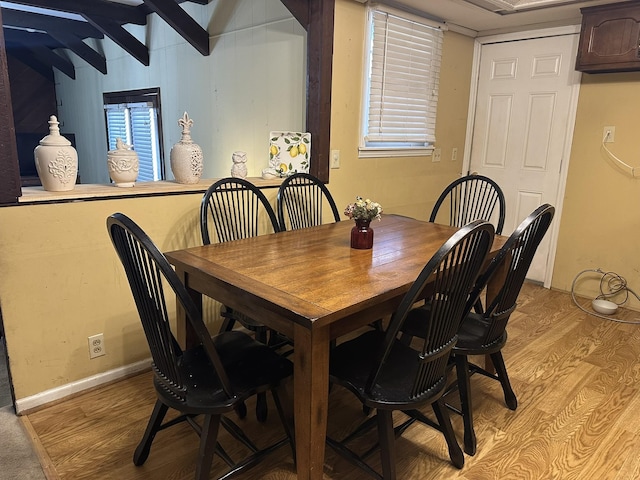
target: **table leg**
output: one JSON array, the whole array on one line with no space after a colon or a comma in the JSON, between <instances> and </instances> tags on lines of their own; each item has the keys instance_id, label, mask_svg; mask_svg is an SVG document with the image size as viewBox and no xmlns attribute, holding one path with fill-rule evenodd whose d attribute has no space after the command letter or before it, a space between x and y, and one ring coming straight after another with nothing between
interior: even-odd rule
<instances>
[{"instance_id":1,"label":"table leg","mask_svg":"<svg viewBox=\"0 0 640 480\"><path fill-rule=\"evenodd\" d=\"M176 339L183 349L192 346L197 345L199 341L191 325L187 320L185 312L180 302L176 302ZM202 294L192 289L187 286L187 290L194 302L200 309L202 312ZM185 272L180 269L176 268L177 275L185 286L188 284Z\"/></svg>"},{"instance_id":2,"label":"table leg","mask_svg":"<svg viewBox=\"0 0 640 480\"><path fill-rule=\"evenodd\" d=\"M295 432L297 467L297 475L300 480L314 479L319 480L323 478L323 470L328 407L329 351L329 328L311 329L296 324L294 328L294 396Z\"/></svg>"}]
</instances>

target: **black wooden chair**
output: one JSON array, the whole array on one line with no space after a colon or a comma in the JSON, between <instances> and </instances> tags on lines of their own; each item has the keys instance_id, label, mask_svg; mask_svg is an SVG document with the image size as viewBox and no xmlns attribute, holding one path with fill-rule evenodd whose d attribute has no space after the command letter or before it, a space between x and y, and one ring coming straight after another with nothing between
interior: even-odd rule
<instances>
[{"instance_id":1,"label":"black wooden chair","mask_svg":"<svg viewBox=\"0 0 640 480\"><path fill-rule=\"evenodd\" d=\"M416 420L440 430L444 434L452 464L462 469L464 456L455 438L448 412L441 398L447 385L447 370L450 354L457 340L457 332L469 294L490 249L494 235L494 227L487 222L479 220L459 230L441 247L423 269L394 313L386 332L371 330L334 348L331 353L330 378L332 382L343 386L356 395L363 405L378 412L342 440L326 439L329 445L348 460L376 478L396 479L396 459L394 439ZM400 342L397 337L412 306L425 295L432 308L429 323L424 325L422 348L418 351ZM346 444L377 423L379 443L359 455ZM380 447L383 475L376 472L365 460ZM392 414L400 409L409 419L394 428ZM417 409L430 404L438 421L431 419ZM424 289L429 282L430 288Z\"/></svg>"},{"instance_id":2,"label":"black wooden chair","mask_svg":"<svg viewBox=\"0 0 640 480\"><path fill-rule=\"evenodd\" d=\"M304 228L323 224L323 212L330 208L335 222L340 221L340 215L334 199L325 184L315 177L306 173L298 173L286 178L279 188L277 198L277 214L281 230Z\"/></svg>"},{"instance_id":3,"label":"black wooden chair","mask_svg":"<svg viewBox=\"0 0 640 480\"><path fill-rule=\"evenodd\" d=\"M247 238L267 233L279 232L280 228L274 211L265 195L254 185L245 179L228 177L220 180L212 184L205 193L201 202L200 213L200 221L202 240L205 245L210 244L215 238L219 242L224 242ZM224 305L221 310L223 321L220 331L231 331L237 322L249 330L253 331L257 340L273 346L280 346L285 342L278 334L259 322ZM265 421L267 417L266 397L260 394L256 406L256 416L261 421ZM241 406L238 413L243 417L244 411Z\"/></svg>"},{"instance_id":4,"label":"black wooden chair","mask_svg":"<svg viewBox=\"0 0 640 480\"><path fill-rule=\"evenodd\" d=\"M477 443L473 423L473 415L470 384L471 374L478 373L499 381L502 387L506 405L512 410L517 409L517 400L510 383L501 351L507 340L506 328L510 316L517 307L517 299L536 251L551 223L555 210L551 205L545 204L536 209L519 225L477 281L470 298L479 298L490 281L500 281L495 294L491 293L492 298L487 298L484 307L481 302L476 302L473 310L466 314L458 332L458 341L453 350L453 357L456 367L457 381L454 387L459 390L461 408L449 407L463 416L464 426L464 449L467 454L475 455ZM428 316L429 305L410 312L402 332L414 336L422 336L424 318ZM468 361L469 355L490 355L496 374Z\"/></svg>"},{"instance_id":5,"label":"black wooden chair","mask_svg":"<svg viewBox=\"0 0 640 480\"><path fill-rule=\"evenodd\" d=\"M429 221L434 223L438 219L442 219L443 215L447 214L447 220L440 223L447 223L452 226L460 227L477 219L487 220L495 224L496 234L502 234L505 218L505 210L506 206L503 192L496 182L485 176L472 174L459 178L447 186L437 200L431 213ZM496 209L497 220L493 218Z\"/></svg>"},{"instance_id":6,"label":"black wooden chair","mask_svg":"<svg viewBox=\"0 0 640 480\"><path fill-rule=\"evenodd\" d=\"M149 455L152 443L157 432L186 420L200 436L200 443L195 476L196 480L209 479L214 453L219 455L231 468L220 479L230 478L256 464L268 453L289 442L293 448L291 433L284 416L276 388L281 381L292 374L292 363L241 331L224 332L212 338L206 328L198 308L166 259L140 227L123 214L117 213L107 218L107 228L126 273L152 356L152 367L157 400L143 437L135 451L133 459L135 465L142 465ZM233 421L224 415L234 410L237 405L256 393L271 391L286 434L284 438L260 450ZM198 339L199 344L182 350L171 331L163 284L169 286L174 293ZM220 425L252 451L248 457L235 463L217 440ZM181 414L174 419L162 423L169 408L176 410ZM200 423L195 420L199 416L203 417Z\"/></svg>"}]
</instances>

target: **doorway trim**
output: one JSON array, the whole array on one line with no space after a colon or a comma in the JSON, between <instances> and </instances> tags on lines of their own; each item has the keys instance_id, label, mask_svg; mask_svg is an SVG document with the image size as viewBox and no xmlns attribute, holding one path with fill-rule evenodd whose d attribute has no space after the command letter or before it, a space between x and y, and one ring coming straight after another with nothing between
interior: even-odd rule
<instances>
[{"instance_id":1,"label":"doorway trim","mask_svg":"<svg viewBox=\"0 0 640 480\"><path fill-rule=\"evenodd\" d=\"M568 35L579 35L581 25L566 26L486 36L475 38L469 106L462 169L462 175L469 171L473 133L474 128L482 46L486 44ZM560 170L560 179L554 205L556 211L555 220L551 225L550 234L551 235L545 275L543 284L545 288L550 288L553 274L558 239L560 220L562 216L562 209L572 145L582 74L574 70L575 82L572 87L567 135L564 142L563 153Z\"/></svg>"}]
</instances>

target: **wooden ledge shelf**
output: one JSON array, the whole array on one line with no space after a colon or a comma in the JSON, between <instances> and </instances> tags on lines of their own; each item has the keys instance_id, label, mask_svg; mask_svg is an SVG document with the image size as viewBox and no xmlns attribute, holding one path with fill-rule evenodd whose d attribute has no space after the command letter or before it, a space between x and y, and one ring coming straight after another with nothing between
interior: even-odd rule
<instances>
[{"instance_id":1,"label":"wooden ledge shelf","mask_svg":"<svg viewBox=\"0 0 640 480\"><path fill-rule=\"evenodd\" d=\"M105 184L77 184L72 191L58 192L45 191L42 186L32 187L22 187L22 195L18 201L18 205L41 203L62 203L80 201L88 201L119 198L175 195L197 193L204 193L208 187L219 179L201 179L197 184L180 184L174 181L139 182L133 187L126 188ZM247 179L260 188L277 188L282 183L282 178L264 179L260 177L248 177Z\"/></svg>"}]
</instances>

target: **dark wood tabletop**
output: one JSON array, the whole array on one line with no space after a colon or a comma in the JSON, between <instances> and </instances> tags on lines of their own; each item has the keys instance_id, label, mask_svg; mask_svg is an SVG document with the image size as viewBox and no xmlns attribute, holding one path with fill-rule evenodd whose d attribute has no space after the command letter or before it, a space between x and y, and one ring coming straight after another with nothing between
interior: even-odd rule
<instances>
[{"instance_id":1,"label":"dark wood tabletop","mask_svg":"<svg viewBox=\"0 0 640 480\"><path fill-rule=\"evenodd\" d=\"M392 313L421 270L438 249L458 229L395 215L383 215L381 222L373 222L374 244L371 250L350 249L350 231L355 222L345 221L320 226L170 252L165 254L197 302L204 294L255 319L294 339L294 406L298 479L322 479L327 418L329 345L330 341ZM180 343L190 344L183 313L178 309L178 334ZM507 237L496 236L491 253L498 252Z\"/></svg>"}]
</instances>

